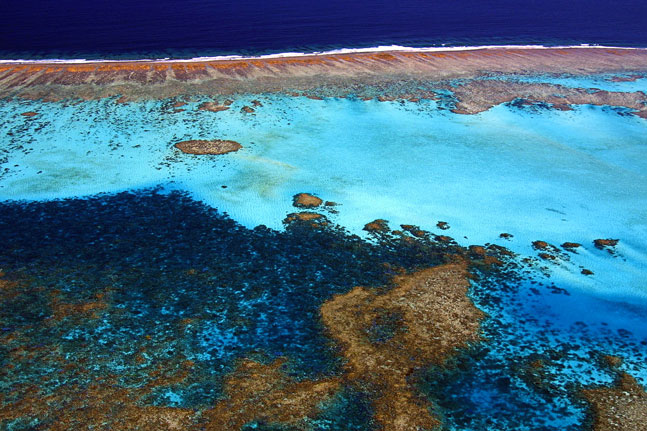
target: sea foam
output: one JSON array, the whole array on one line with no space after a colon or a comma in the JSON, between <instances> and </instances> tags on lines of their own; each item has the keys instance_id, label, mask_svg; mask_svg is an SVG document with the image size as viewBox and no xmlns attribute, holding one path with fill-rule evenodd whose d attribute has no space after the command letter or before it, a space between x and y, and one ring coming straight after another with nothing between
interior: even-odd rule
<instances>
[{"instance_id":1,"label":"sea foam","mask_svg":"<svg viewBox=\"0 0 647 431\"><path fill-rule=\"evenodd\" d=\"M270 59L348 54L348 55L364 53L381 52L455 52L481 50L531 50L589 48L594 49L634 50L647 50L645 47L623 47L588 44L578 45L559 45L555 46L539 45L492 45L470 46L448 46L414 47L391 45L362 48L341 48L325 51L301 52L286 52L267 54L255 56L236 55L202 56L183 59L166 57L160 58L144 58L131 60L111 59L65 59L57 58L32 60L28 59L0 59L0 63L13 64L74 64L97 63L129 63L152 62L175 63L205 62L220 61Z\"/></svg>"}]
</instances>

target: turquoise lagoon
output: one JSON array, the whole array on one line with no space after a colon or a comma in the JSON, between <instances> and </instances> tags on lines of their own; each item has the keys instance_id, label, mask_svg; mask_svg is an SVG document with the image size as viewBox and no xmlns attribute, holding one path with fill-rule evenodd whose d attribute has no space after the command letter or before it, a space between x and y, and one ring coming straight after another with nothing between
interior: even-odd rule
<instances>
[{"instance_id":1,"label":"turquoise lagoon","mask_svg":"<svg viewBox=\"0 0 647 431\"><path fill-rule=\"evenodd\" d=\"M496 242L524 254L531 254L531 241L542 240L558 245L566 241L583 243L584 247L572 260L596 272L596 277L575 277L573 283L602 295L646 298L645 274L647 226L647 142L645 120L605 107L579 106L573 112L523 110L501 105L479 115L457 115L438 107L435 102L405 103L336 99L316 100L268 95L260 99L264 105L251 115L238 112L256 96L238 99L229 111L215 113L196 110L199 100L187 105L185 112L171 113L167 101L118 104L111 100L64 105L58 103L8 102L2 103L4 158L0 180L0 199L58 199L162 185L189 191L195 198L229 214L236 221L250 228L261 224L281 230L284 217L293 210L290 197L304 190L341 205L334 221L358 234L365 223L377 218L388 219L393 227L406 222L432 231L439 219L449 223L456 240L463 245ZM241 151L222 156L197 156L182 154L172 144L185 139L234 139L244 145ZM623 257L614 259L592 247L593 238L619 238L618 254ZM28 110L40 113L32 120L18 115ZM512 242L498 238L503 231L514 235ZM556 267L551 269L568 278L567 268Z\"/></svg>"},{"instance_id":2,"label":"turquoise lagoon","mask_svg":"<svg viewBox=\"0 0 647 431\"><path fill-rule=\"evenodd\" d=\"M537 256L531 242L541 240L556 245L569 241L583 246L555 262L536 259L524 275L511 281L515 289L507 290L496 284L474 286L472 294L476 304L489 314L483 332L490 341L479 354L466 355L461 371L432 372L423 387L444 411L449 429L581 429L587 411L573 397L574 386L613 383L613 373L598 364L597 352L624 357L623 368L647 386L647 168L647 121L615 108L583 105L567 112L502 105L476 115L457 115L435 101L408 102L329 98L322 100L266 94L238 96L229 110L216 113L197 110L202 99L191 99L181 112L174 112L169 100L117 104L114 100L53 103L11 100L0 103L1 158L0 197L3 201L47 201L158 187L186 192L195 200L223 212L247 229L262 225L281 232L286 215L295 211L291 196L304 191L338 204L328 218L370 242L363 224L378 218L386 219L394 230L401 224L413 224L432 232L451 236L461 245L493 243L501 245L522 256ZM243 150L220 156L197 156L180 153L172 144L187 139L230 139L242 143ZM512 358L529 361L534 353L550 356L546 373L552 389L543 395L522 381ZM222 352L239 341L229 332L213 329L205 339ZM594 238L615 238L621 240L613 253L593 247ZM644 90L645 80L630 83L609 83L615 89ZM255 98L263 104L251 115L239 111ZM442 219L452 228L443 232L435 226ZM30 119L19 115L27 110L39 113ZM509 240L498 236L503 232L514 235ZM583 267L595 274L582 275Z\"/></svg>"}]
</instances>

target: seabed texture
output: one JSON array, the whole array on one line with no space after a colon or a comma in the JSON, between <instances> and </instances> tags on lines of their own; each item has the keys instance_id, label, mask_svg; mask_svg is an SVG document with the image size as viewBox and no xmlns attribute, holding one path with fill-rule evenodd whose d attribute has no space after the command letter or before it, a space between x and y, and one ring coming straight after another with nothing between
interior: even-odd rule
<instances>
[{"instance_id":1,"label":"seabed texture","mask_svg":"<svg viewBox=\"0 0 647 431\"><path fill-rule=\"evenodd\" d=\"M508 49L426 53L400 52L194 63L3 64L0 72L0 430L439 430L646 431L647 419L647 51L591 48L530 50Z\"/></svg>"}]
</instances>

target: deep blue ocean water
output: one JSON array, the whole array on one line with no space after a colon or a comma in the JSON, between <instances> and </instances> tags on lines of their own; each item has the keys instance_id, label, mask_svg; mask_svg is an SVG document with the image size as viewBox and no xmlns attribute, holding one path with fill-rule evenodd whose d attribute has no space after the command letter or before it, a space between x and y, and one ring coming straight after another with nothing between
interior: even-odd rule
<instances>
[{"instance_id":1,"label":"deep blue ocean water","mask_svg":"<svg viewBox=\"0 0 647 431\"><path fill-rule=\"evenodd\" d=\"M190 0L180 2L171 0L117 1L98 0L91 2L68 0L54 2L42 0L6 0L0 8L0 58L95 58L190 57L234 54L253 55L286 52L309 52L343 48L373 47L382 45L423 46L448 46L519 44L562 45L592 44L647 47L647 3L640 0L612 1L607 0L537 1L498 0L486 2L478 0L453 1L449 0L356 1L352 2L337 0L319 2L290 0L272 1L256 0L238 1Z\"/></svg>"}]
</instances>

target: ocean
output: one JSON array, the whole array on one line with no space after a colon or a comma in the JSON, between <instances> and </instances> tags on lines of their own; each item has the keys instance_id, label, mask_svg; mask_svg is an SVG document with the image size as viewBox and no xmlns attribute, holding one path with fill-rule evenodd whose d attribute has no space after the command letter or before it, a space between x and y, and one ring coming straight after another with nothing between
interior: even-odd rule
<instances>
[{"instance_id":1,"label":"ocean","mask_svg":"<svg viewBox=\"0 0 647 431\"><path fill-rule=\"evenodd\" d=\"M100 0L95 2L26 0L4 2L0 19L0 58L5 59L95 59L184 58L227 55L260 55L287 52L314 52L345 48L362 48L394 45L415 47L438 46L523 45L572 45L589 44L638 47L647 46L647 30L643 22L647 14L647 4L638 0L617 2L576 0L571 2L498 0L485 3L477 0L457 1L431 1L417 0L362 2L330 1L326 2L274 1L239 1L233 2L191 0L180 2L170 0L129 2Z\"/></svg>"}]
</instances>

